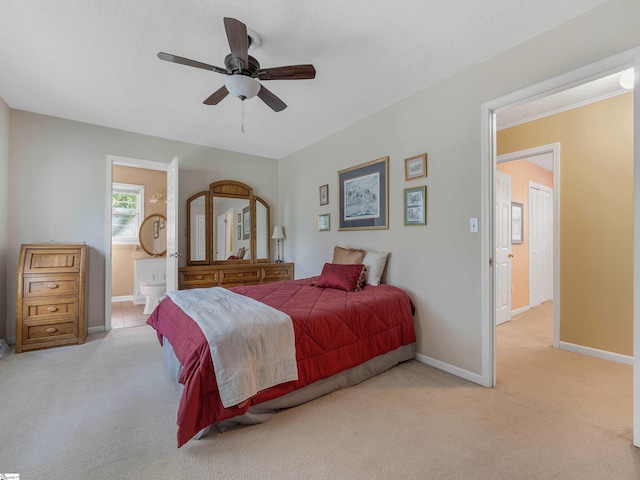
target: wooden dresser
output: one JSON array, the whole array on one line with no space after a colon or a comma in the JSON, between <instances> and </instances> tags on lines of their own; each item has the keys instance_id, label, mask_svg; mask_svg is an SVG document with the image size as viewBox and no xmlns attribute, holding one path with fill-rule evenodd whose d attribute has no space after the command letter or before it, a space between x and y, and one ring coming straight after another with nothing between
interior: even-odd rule
<instances>
[{"instance_id":1,"label":"wooden dresser","mask_svg":"<svg viewBox=\"0 0 640 480\"><path fill-rule=\"evenodd\" d=\"M87 246L66 244L27 244L21 246L20 256L17 273L16 306L16 353L32 350L67 345L84 343L87 333L87 324L85 320Z\"/></svg>"},{"instance_id":2,"label":"wooden dresser","mask_svg":"<svg viewBox=\"0 0 640 480\"><path fill-rule=\"evenodd\" d=\"M205 288L214 286L231 287L243 285L253 285L294 279L294 263L229 263L227 264L194 266L180 267L179 272L179 289Z\"/></svg>"}]
</instances>

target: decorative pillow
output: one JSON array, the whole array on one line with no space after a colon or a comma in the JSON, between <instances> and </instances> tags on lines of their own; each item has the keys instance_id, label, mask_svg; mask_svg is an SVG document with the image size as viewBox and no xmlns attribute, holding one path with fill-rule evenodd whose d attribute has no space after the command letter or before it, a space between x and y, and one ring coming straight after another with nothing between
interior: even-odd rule
<instances>
[{"instance_id":1,"label":"decorative pillow","mask_svg":"<svg viewBox=\"0 0 640 480\"><path fill-rule=\"evenodd\" d=\"M367 251L362 263L366 266L366 283L375 286L379 285L385 267L389 252L379 252Z\"/></svg>"},{"instance_id":2,"label":"decorative pillow","mask_svg":"<svg viewBox=\"0 0 640 480\"><path fill-rule=\"evenodd\" d=\"M332 264L362 264L366 253L366 251L361 249L350 249L337 246L334 249Z\"/></svg>"},{"instance_id":3,"label":"decorative pillow","mask_svg":"<svg viewBox=\"0 0 640 480\"><path fill-rule=\"evenodd\" d=\"M325 263L316 286L326 288L331 288L338 289L350 292L355 291L360 291L361 287L361 279L364 273L365 269L364 265L360 264L337 264Z\"/></svg>"}]
</instances>

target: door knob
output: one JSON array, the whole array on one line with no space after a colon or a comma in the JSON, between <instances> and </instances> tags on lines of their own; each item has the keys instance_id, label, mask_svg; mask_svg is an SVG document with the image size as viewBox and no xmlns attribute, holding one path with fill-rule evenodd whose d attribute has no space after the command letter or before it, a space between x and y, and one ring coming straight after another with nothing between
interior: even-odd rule
<instances>
[{"instance_id":1,"label":"door knob","mask_svg":"<svg viewBox=\"0 0 640 480\"><path fill-rule=\"evenodd\" d=\"M513 258L514 256L514 254L508 254L509 259L510 258Z\"/></svg>"}]
</instances>

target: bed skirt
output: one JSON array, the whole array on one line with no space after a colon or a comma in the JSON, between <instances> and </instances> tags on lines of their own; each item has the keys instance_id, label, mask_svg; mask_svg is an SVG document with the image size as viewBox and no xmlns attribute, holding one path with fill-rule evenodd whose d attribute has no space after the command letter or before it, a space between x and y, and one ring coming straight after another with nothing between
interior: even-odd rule
<instances>
[{"instance_id":1,"label":"bed skirt","mask_svg":"<svg viewBox=\"0 0 640 480\"><path fill-rule=\"evenodd\" d=\"M217 422L201 431L195 438L201 438L210 432L212 428L220 432L224 432L239 425L249 425L263 423L267 421L279 410L296 406L310 401L332 392L352 386L383 372L402 362L413 358L415 353L415 343L411 343L376 357L353 368L338 373L310 384L298 390L293 391L282 396L250 407L246 413L232 418ZM179 385L180 393L182 393L183 386L178 381L182 367L174 352L173 348L167 338L163 338L163 353L168 372L171 378Z\"/></svg>"}]
</instances>

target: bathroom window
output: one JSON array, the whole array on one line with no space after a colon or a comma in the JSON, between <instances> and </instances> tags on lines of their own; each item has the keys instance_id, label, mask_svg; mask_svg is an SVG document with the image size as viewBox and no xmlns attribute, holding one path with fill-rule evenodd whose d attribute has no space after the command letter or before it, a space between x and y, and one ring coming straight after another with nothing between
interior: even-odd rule
<instances>
[{"instance_id":1,"label":"bathroom window","mask_svg":"<svg viewBox=\"0 0 640 480\"><path fill-rule=\"evenodd\" d=\"M144 217L144 186L140 185L117 183L113 183L112 190L112 244L123 244L136 245L139 243L138 236L139 229Z\"/></svg>"}]
</instances>

